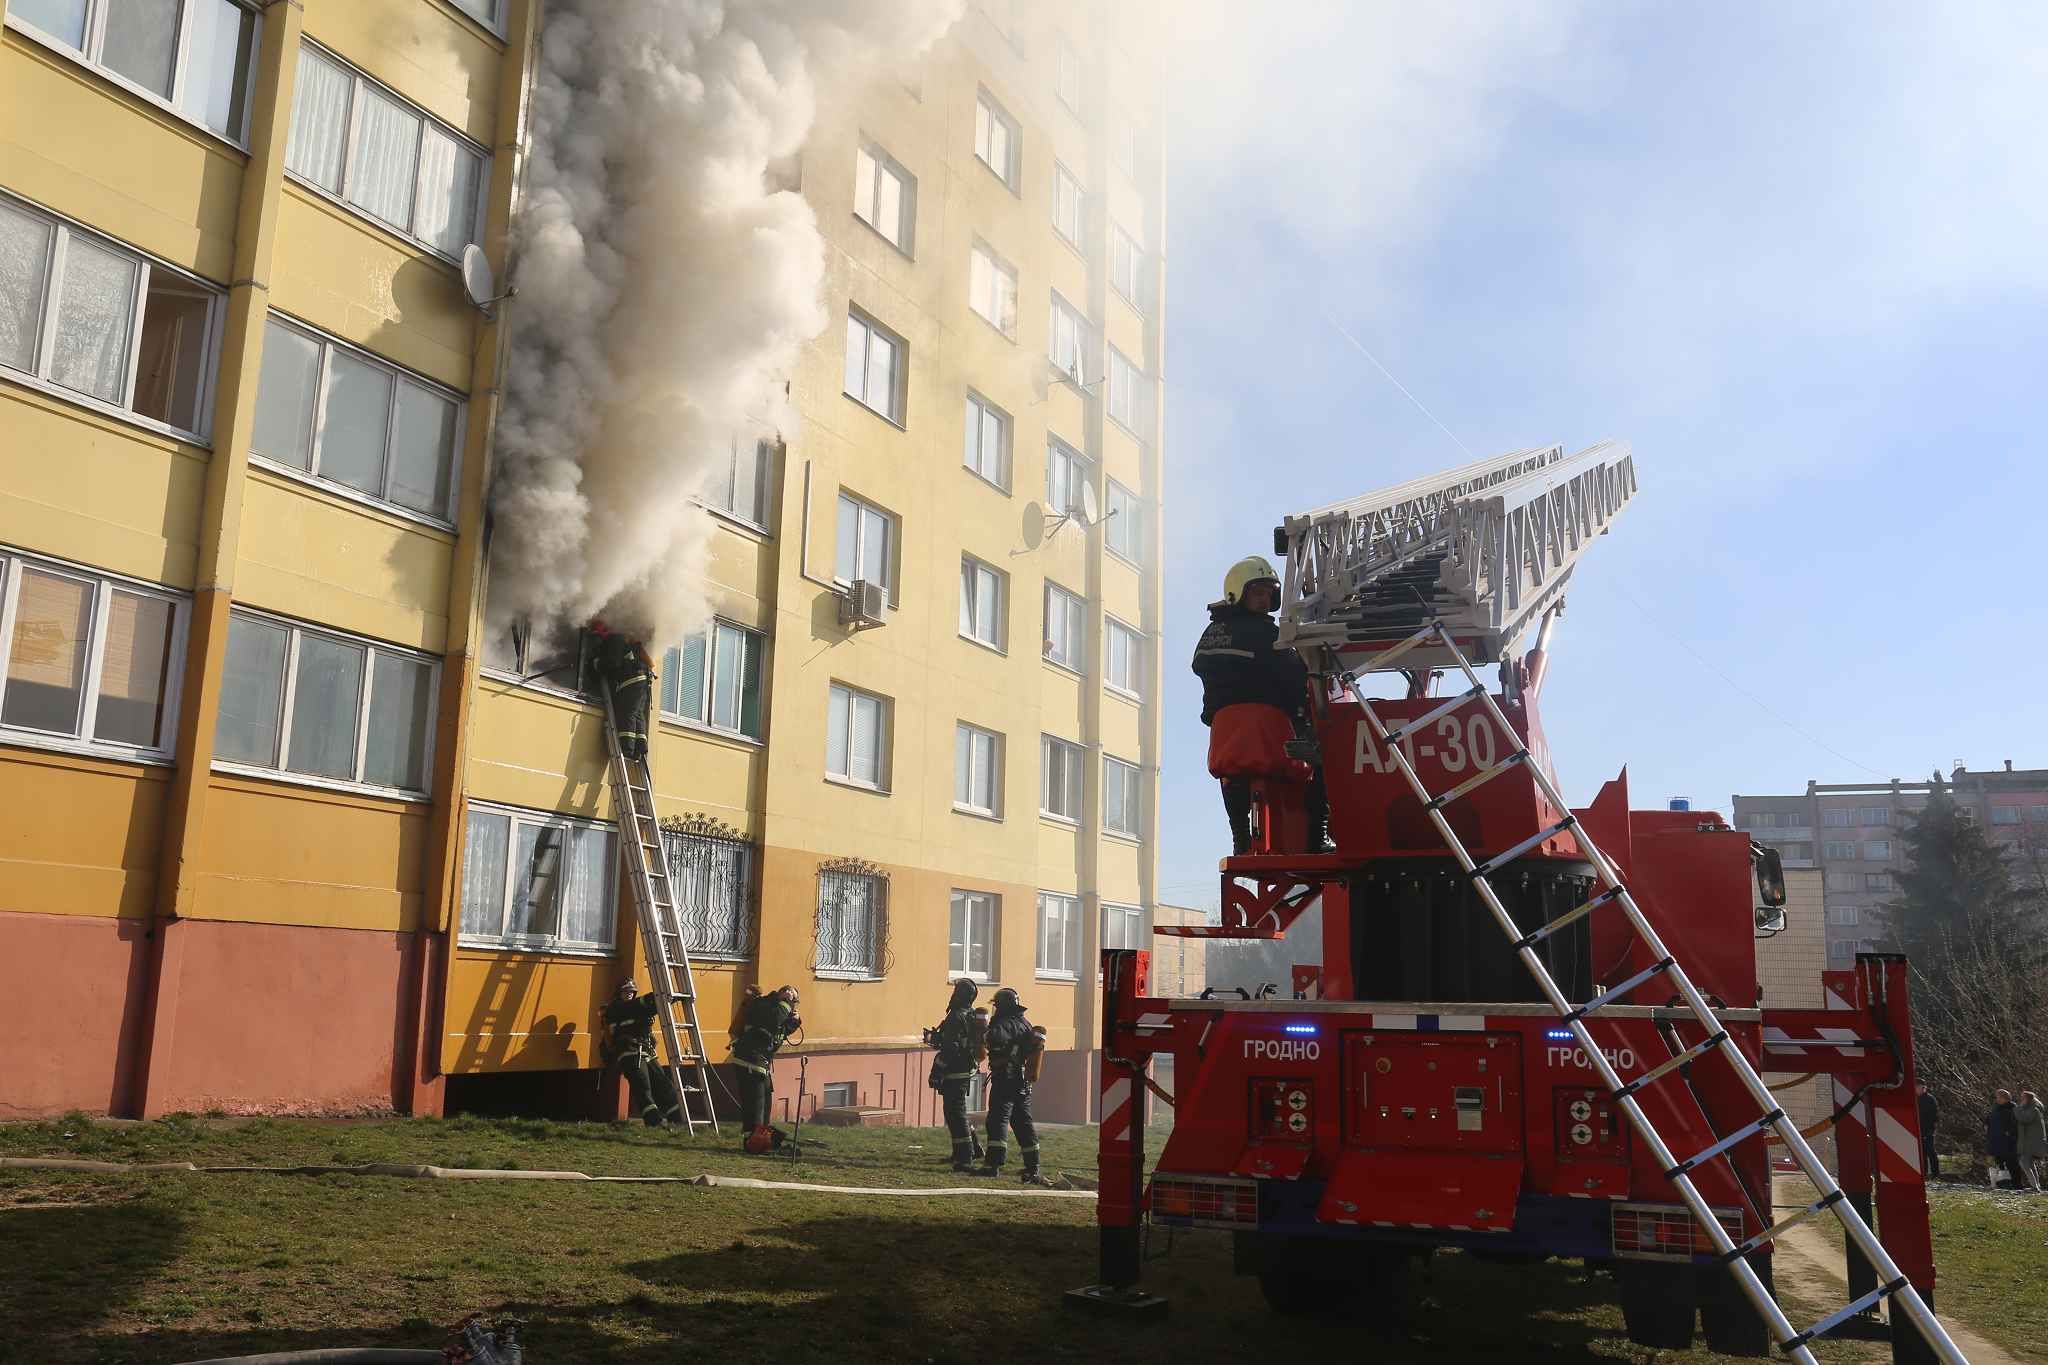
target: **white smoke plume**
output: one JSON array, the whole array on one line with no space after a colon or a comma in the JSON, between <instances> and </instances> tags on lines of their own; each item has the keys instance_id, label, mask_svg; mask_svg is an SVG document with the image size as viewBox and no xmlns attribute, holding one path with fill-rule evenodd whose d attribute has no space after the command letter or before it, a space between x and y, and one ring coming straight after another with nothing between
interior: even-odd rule
<instances>
[{"instance_id":1,"label":"white smoke plume","mask_svg":"<svg viewBox=\"0 0 2048 1365\"><path fill-rule=\"evenodd\" d=\"M513 278L519 290L496 447L490 611L494 631L523 618L545 634L598 615L653 644L668 644L709 614L700 585L711 523L693 499L740 441L787 428L783 390L803 343L825 330L823 244L813 212L798 193L768 188L769 163L796 154L812 127L820 100L924 51L956 18L960 0L553 0L547 5L531 108L528 176L514 233Z\"/></svg>"}]
</instances>

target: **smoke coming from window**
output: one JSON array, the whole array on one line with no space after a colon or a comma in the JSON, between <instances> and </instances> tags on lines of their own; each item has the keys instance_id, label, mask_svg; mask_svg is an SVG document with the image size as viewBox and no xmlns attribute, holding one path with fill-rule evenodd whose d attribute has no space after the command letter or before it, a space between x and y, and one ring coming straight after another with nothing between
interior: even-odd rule
<instances>
[{"instance_id":1,"label":"smoke coming from window","mask_svg":"<svg viewBox=\"0 0 2048 1365\"><path fill-rule=\"evenodd\" d=\"M709 615L702 584L712 521L695 501L729 463L733 443L791 429L783 392L804 343L825 331L824 248L813 211L796 191L771 188L770 166L800 151L822 101L916 57L953 22L960 0L558 0L548 5L530 111L528 162L514 238L512 329L492 491L491 629L525 618L544 634L600 615L655 645L671 642Z\"/></svg>"}]
</instances>

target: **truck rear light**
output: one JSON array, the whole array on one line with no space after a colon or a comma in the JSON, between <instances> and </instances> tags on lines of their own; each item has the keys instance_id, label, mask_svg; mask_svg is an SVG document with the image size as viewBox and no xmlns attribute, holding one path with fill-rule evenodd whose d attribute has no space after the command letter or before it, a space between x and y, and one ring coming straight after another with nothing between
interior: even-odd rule
<instances>
[{"instance_id":1,"label":"truck rear light","mask_svg":"<svg viewBox=\"0 0 2048 1365\"><path fill-rule=\"evenodd\" d=\"M1613 1207L1611 1226L1612 1249L1617 1258L1683 1260L1699 1255L1713 1255L1716 1251L1705 1229L1699 1225L1687 1207L1681 1205L1619 1204ZM1733 1209L1714 1209L1716 1218L1732 1242L1740 1242L1743 1237L1741 1212Z\"/></svg>"},{"instance_id":2,"label":"truck rear light","mask_svg":"<svg viewBox=\"0 0 2048 1365\"><path fill-rule=\"evenodd\" d=\"M1151 1211L1154 1220L1184 1225L1235 1228L1254 1227L1258 1222L1258 1197L1255 1182L1161 1175L1154 1178L1151 1191Z\"/></svg>"},{"instance_id":3,"label":"truck rear light","mask_svg":"<svg viewBox=\"0 0 2048 1365\"><path fill-rule=\"evenodd\" d=\"M1254 1080L1250 1135L1255 1139L1307 1142L1311 1139L1314 1119L1314 1095L1312 1082L1296 1078Z\"/></svg>"}]
</instances>

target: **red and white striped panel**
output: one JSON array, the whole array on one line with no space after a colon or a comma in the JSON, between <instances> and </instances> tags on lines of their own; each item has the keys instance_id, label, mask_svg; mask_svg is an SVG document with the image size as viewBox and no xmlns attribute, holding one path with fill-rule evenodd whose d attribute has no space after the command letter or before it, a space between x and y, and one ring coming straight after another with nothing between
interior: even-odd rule
<instances>
[{"instance_id":1,"label":"red and white striped panel","mask_svg":"<svg viewBox=\"0 0 2048 1365\"><path fill-rule=\"evenodd\" d=\"M1132 1114L1133 1092L1132 1082L1120 1068L1105 1064L1102 1075L1101 1098L1101 1140L1105 1142L1123 1142L1129 1140Z\"/></svg>"},{"instance_id":2,"label":"red and white striped panel","mask_svg":"<svg viewBox=\"0 0 2048 1365\"><path fill-rule=\"evenodd\" d=\"M1924 1183L1919 1143L1904 1123L1887 1108L1874 1107L1878 1180L1904 1183Z\"/></svg>"}]
</instances>

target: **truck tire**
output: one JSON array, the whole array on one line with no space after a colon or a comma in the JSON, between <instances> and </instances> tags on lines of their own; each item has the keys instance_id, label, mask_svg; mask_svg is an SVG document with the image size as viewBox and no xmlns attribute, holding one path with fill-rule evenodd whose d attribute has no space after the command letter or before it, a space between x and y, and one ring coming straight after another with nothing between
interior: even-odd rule
<instances>
[{"instance_id":1,"label":"truck tire","mask_svg":"<svg viewBox=\"0 0 2048 1365\"><path fill-rule=\"evenodd\" d=\"M1289 1315L1306 1315L1330 1308L1332 1303L1327 1265L1318 1262L1311 1249L1298 1240L1270 1237L1259 1249L1259 1266L1257 1275L1263 1296L1272 1312Z\"/></svg>"},{"instance_id":2,"label":"truck tire","mask_svg":"<svg viewBox=\"0 0 2048 1365\"><path fill-rule=\"evenodd\" d=\"M1615 1277L1628 1338L1632 1343L1660 1349L1685 1350L1692 1345L1696 1312L1696 1277L1691 1264L1618 1260L1615 1265Z\"/></svg>"},{"instance_id":3,"label":"truck tire","mask_svg":"<svg viewBox=\"0 0 2048 1365\"><path fill-rule=\"evenodd\" d=\"M1701 1331L1710 1350L1724 1355L1749 1358L1769 1357L1773 1344L1768 1326L1742 1291L1731 1270L1716 1266L1698 1269L1698 1308ZM1774 1293L1771 1255L1757 1253L1749 1261L1767 1291Z\"/></svg>"}]
</instances>

